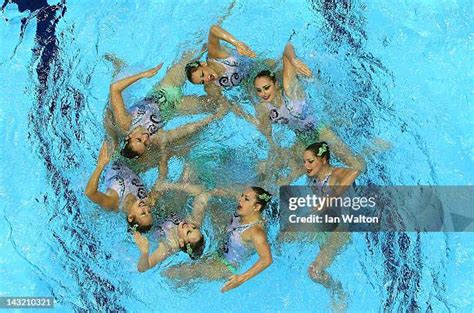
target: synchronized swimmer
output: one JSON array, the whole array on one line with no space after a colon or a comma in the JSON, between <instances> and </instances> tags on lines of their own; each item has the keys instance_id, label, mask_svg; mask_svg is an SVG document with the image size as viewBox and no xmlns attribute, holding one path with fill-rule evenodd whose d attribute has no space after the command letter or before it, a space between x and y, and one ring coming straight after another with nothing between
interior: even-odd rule
<instances>
[{"instance_id":1,"label":"synchronized swimmer","mask_svg":"<svg viewBox=\"0 0 474 313\"><path fill-rule=\"evenodd\" d=\"M223 292L233 289L256 276L272 264L272 254L262 213L270 205L278 205L267 189L274 190L276 185L288 185L304 174L315 197L331 199L343 195L365 169L366 164L363 158L352 153L335 132L316 118L299 77L312 77L311 68L297 57L293 45L289 42L284 49L282 58L283 70L277 74L270 64L262 70L262 63L257 66L256 54L251 48L218 25L212 25L208 35L206 61L201 61L202 51L184 53L182 59L172 66L161 81L137 103L128 106L122 94L130 85L144 78L153 78L161 68L162 64L142 72L113 81L110 86L110 100L104 119L107 138L100 150L96 168L89 179L85 193L90 200L107 210L123 212L140 253L137 268L140 272L147 271L180 251L186 253L194 262L171 266L163 272L169 279L187 282L195 278L210 280L228 279L222 288ZM208 125L224 117L229 110L253 125L266 139L270 147L269 159L256 167L259 188L255 186L244 189L226 227L221 221L213 220L224 232L215 231L219 246L218 250L206 252L206 246L210 246L201 230L209 200L214 197L233 197L233 191L216 188L208 191L200 183L170 183L167 177L169 160L173 155L186 156L191 148L185 143ZM350 235L339 229L318 239L321 249L308 270L310 278L330 290L335 302L344 302L345 294L339 282L335 281L327 271L335 257L339 254L350 239ZM187 213L174 204L166 205L172 209L166 216L156 217L157 198L170 191L180 191L193 200L192 211ZM255 115L247 113L236 104L230 104L223 91L250 82L253 86L247 99L258 99L255 105ZM282 148L273 138L273 124L285 125L296 134L296 142L289 148ZM166 131L162 127L175 116L206 112L208 116L199 121ZM149 192L138 174L158 165L159 177ZM207 96L183 95L181 88L187 78L191 83L204 85ZM289 218L301 223L319 223L320 216L312 215L302 218L295 215ZM242 265L256 252L260 258L246 271L240 274ZM152 229L159 246L150 254L149 239L145 234ZM337 157L346 167L331 166L329 146ZM109 54L108 58L116 65L116 75L125 63ZM106 192L99 191L99 180L105 170ZM342 221L330 216L325 221L339 227ZM296 237L285 236L285 229L281 229L280 240L294 240ZM328 210L324 204L315 206ZM159 219L154 227L153 219Z\"/></svg>"}]
</instances>

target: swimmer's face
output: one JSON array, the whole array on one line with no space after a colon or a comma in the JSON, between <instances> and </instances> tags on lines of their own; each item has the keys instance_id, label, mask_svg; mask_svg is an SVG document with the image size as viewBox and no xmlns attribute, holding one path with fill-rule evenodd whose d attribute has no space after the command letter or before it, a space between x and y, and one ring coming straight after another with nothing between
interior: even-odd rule
<instances>
[{"instance_id":1,"label":"swimmer's face","mask_svg":"<svg viewBox=\"0 0 474 313\"><path fill-rule=\"evenodd\" d=\"M201 62L201 65L193 72L191 76L191 80L193 84L206 84L211 82L217 79L217 73L204 62Z\"/></svg>"},{"instance_id":2,"label":"swimmer's face","mask_svg":"<svg viewBox=\"0 0 474 313\"><path fill-rule=\"evenodd\" d=\"M322 168L327 162L325 158L319 157L316 156L313 152L309 150L305 150L303 154L304 166L306 170L306 174L311 177L317 175Z\"/></svg>"},{"instance_id":3,"label":"swimmer's face","mask_svg":"<svg viewBox=\"0 0 474 313\"><path fill-rule=\"evenodd\" d=\"M262 76L264 77L259 77L255 79L254 86L258 97L265 102L271 103L274 99L276 92L276 85L274 81L270 78L266 76Z\"/></svg>"},{"instance_id":4,"label":"swimmer's face","mask_svg":"<svg viewBox=\"0 0 474 313\"><path fill-rule=\"evenodd\" d=\"M141 155L146 151L147 147L149 147L150 143L151 142L149 133L145 131L142 129L138 129L134 131L127 137L129 143L128 144L132 150Z\"/></svg>"},{"instance_id":5,"label":"swimmer's face","mask_svg":"<svg viewBox=\"0 0 474 313\"><path fill-rule=\"evenodd\" d=\"M202 237L202 234L199 228L196 224L184 222L180 222L177 227L178 235L178 236L181 242L182 239L182 243L185 244L189 243L194 244L198 242Z\"/></svg>"},{"instance_id":6,"label":"swimmer's face","mask_svg":"<svg viewBox=\"0 0 474 313\"><path fill-rule=\"evenodd\" d=\"M153 221L151 212L151 208L142 200L136 200L130 208L128 217L129 221L135 220L139 225L144 226L152 225Z\"/></svg>"},{"instance_id":7,"label":"swimmer's face","mask_svg":"<svg viewBox=\"0 0 474 313\"><path fill-rule=\"evenodd\" d=\"M248 216L255 213L260 211L260 204L257 203L257 196L256 192L249 188L242 193L239 199L239 204L237 208L237 215L242 216Z\"/></svg>"}]
</instances>

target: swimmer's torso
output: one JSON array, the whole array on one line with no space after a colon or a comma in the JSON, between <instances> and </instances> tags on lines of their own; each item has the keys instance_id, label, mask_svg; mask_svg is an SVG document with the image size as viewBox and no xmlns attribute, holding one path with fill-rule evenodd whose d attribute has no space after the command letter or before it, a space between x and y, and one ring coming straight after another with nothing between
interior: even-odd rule
<instances>
[{"instance_id":1,"label":"swimmer's torso","mask_svg":"<svg viewBox=\"0 0 474 313\"><path fill-rule=\"evenodd\" d=\"M236 86L240 85L243 80L246 79L250 71L251 64L251 60L247 57L239 55L234 49L227 58L223 59L217 59L211 58L207 60L220 64L225 70L223 74L212 82L216 85L223 88L229 89Z\"/></svg>"},{"instance_id":2,"label":"swimmer's torso","mask_svg":"<svg viewBox=\"0 0 474 313\"><path fill-rule=\"evenodd\" d=\"M147 192L145 186L139 176L137 175L131 170L121 161L114 161L107 170L105 178L106 185L106 189L111 189L118 193L119 199L119 209L122 209L122 205L124 200L127 195L132 194L138 199L145 201L147 198Z\"/></svg>"},{"instance_id":3,"label":"swimmer's torso","mask_svg":"<svg viewBox=\"0 0 474 313\"><path fill-rule=\"evenodd\" d=\"M222 256L229 262L233 265L237 266L247 259L254 251L253 247L245 244L241 236L244 232L257 224L261 223L261 221L257 221L253 223L247 224L240 224L240 217L234 214L232 218L231 223L227 226L226 231L226 239L225 239L221 249Z\"/></svg>"},{"instance_id":4,"label":"swimmer's torso","mask_svg":"<svg viewBox=\"0 0 474 313\"><path fill-rule=\"evenodd\" d=\"M330 186L330 181L332 176L332 172L325 176L324 180L320 180L316 177L307 177L307 185L310 186L314 194L321 196L329 196L332 192L332 190Z\"/></svg>"},{"instance_id":5,"label":"swimmer's torso","mask_svg":"<svg viewBox=\"0 0 474 313\"><path fill-rule=\"evenodd\" d=\"M157 104L149 98L145 98L130 108L128 109L132 119L132 122L130 128L130 132L138 127L143 127L149 134L151 136L155 134L164 126L164 122L161 118L159 109Z\"/></svg>"},{"instance_id":6,"label":"swimmer's torso","mask_svg":"<svg viewBox=\"0 0 474 313\"><path fill-rule=\"evenodd\" d=\"M284 124L291 128L292 130L303 133L313 131L316 127L316 121L313 115L311 114L309 106L305 99L298 100L294 99L290 99L283 91L282 93L283 104L279 107L271 103L266 103L266 107L269 112L269 117L272 123Z\"/></svg>"},{"instance_id":7,"label":"swimmer's torso","mask_svg":"<svg viewBox=\"0 0 474 313\"><path fill-rule=\"evenodd\" d=\"M167 245L171 249L175 248L173 242L173 238L175 238L177 234L176 230L180 222L184 221L182 218L174 214L172 214L163 221L155 232L153 236L155 240L159 241Z\"/></svg>"}]
</instances>

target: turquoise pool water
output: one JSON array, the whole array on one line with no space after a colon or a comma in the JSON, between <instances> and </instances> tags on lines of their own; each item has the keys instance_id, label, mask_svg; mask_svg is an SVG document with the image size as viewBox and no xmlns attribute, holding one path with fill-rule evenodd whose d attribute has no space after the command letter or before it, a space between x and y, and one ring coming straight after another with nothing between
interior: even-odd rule
<instances>
[{"instance_id":1,"label":"turquoise pool water","mask_svg":"<svg viewBox=\"0 0 474 313\"><path fill-rule=\"evenodd\" d=\"M320 312L330 310L328 291L307 278L306 269L318 251L317 244L301 243L274 246L274 263L269 269L234 291L223 295L219 291L223 282L201 282L188 286L175 287L159 274L169 264L185 260L184 256L174 257L161 266L143 274L136 272L137 250L129 236L123 232L124 222L121 217L103 213L83 196L83 189L93 169L103 135L102 118L113 68L101 58L104 53L113 52L133 66L145 68L162 61L169 66L186 48L192 48L205 37L209 28L228 7L230 1L206 1L100 2L92 1L34 2L39 8L33 13L26 9L33 2L24 1L5 5L0 24L1 47L0 124L3 141L0 178L1 211L0 224L0 296L54 296L57 310L160 311L210 311ZM290 37L298 53L319 76L306 83L307 92L321 119L330 124L356 152L377 137L392 141L393 149L368 158L368 171L360 177L359 184L402 185L472 185L474 176L473 155L474 150L472 93L473 89L472 22L474 15L470 1L377 1L239 1L222 26L246 42L256 51L272 58L280 57L284 45ZM473 312L474 243L472 233L428 234L359 234L330 267L331 274L341 282L349 297L348 312L400 311ZM204 159L217 147L263 160L266 154L262 140L248 124L230 114L226 118L208 129L190 155ZM210 162L202 165L209 170L220 170L217 180L228 181L233 169L243 170L249 161L239 157L228 167ZM133 86L132 96L140 96L163 76ZM172 177L178 176L182 160L177 159L172 162ZM184 93L203 93L200 87L186 85ZM249 176L242 172L231 179L245 183ZM291 134L280 130L277 135L291 142ZM151 184L156 174L152 172L146 175L146 181ZM190 120L185 118L172 123L168 127ZM251 104L241 103L251 113Z\"/></svg>"}]
</instances>

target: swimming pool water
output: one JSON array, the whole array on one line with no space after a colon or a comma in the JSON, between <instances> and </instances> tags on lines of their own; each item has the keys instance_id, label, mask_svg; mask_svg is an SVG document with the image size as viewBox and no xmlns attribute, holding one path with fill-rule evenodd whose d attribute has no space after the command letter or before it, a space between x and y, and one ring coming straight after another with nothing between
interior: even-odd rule
<instances>
[{"instance_id":1,"label":"swimming pool water","mask_svg":"<svg viewBox=\"0 0 474 313\"><path fill-rule=\"evenodd\" d=\"M318 251L316 243L274 245L274 264L260 275L230 293L220 294L221 282L200 282L187 286L174 286L159 274L169 264L186 260L183 256L174 257L159 267L143 274L136 272L137 249L124 229L123 218L100 211L83 196L84 185L93 169L103 134L102 117L113 69L101 56L111 51L139 69L164 61L167 67L185 50L193 47L206 36L209 27L228 7L230 1L160 1L142 2L50 1L34 14L15 4L6 4L0 24L0 70L3 78L0 87L0 123L2 138L0 184L1 207L0 228L0 296L54 296L57 310L176 311L248 311L317 312L330 310L328 292L307 277L306 268ZM306 83L307 92L322 121L332 126L356 152L377 137L390 141L393 149L367 158L368 169L359 180L359 184L402 185L472 185L474 176L473 155L474 150L472 94L473 88L472 28L473 12L470 1L378 1L239 1L222 26L265 56L279 58L285 43L290 37L298 53L318 75ZM361 234L354 234L352 241L331 266L330 273L341 282L349 296L348 311L400 311L469 312L473 310L474 243L471 233L427 234ZM206 143L202 139L191 152L192 156L207 158L210 148L238 152L252 160L266 158L265 144L246 123L229 114L224 121L209 128L200 138L213 138ZM251 173L245 172L249 161L240 157L227 165L204 163L203 168L221 171L217 181L228 182L234 168L243 171L231 179L245 183ZM133 95L140 96L162 77L163 73L134 87ZM178 177L182 160L175 159L172 168L171 177ZM186 85L184 93L203 93L199 87ZM145 177L150 184L157 174L152 172ZM252 105L242 103L245 109L252 112ZM291 136L284 132L280 135L291 141ZM181 118L176 124L189 121Z\"/></svg>"}]
</instances>

